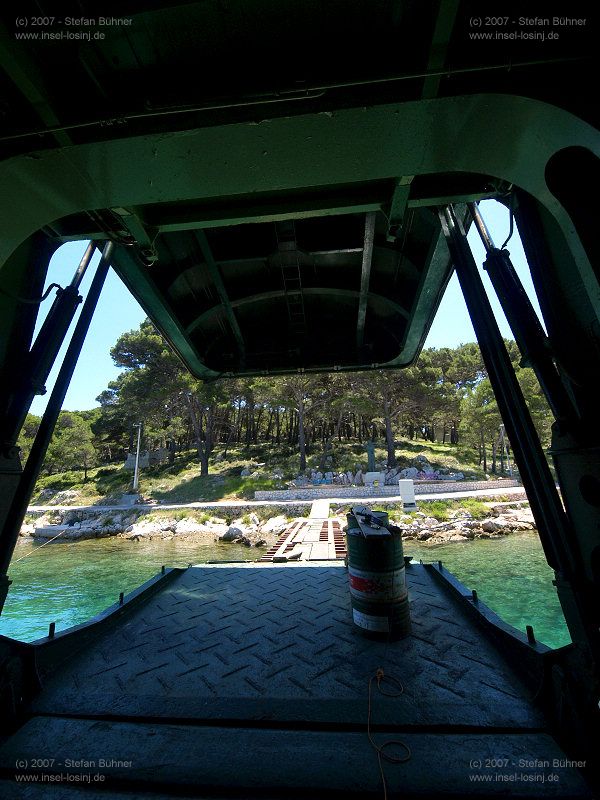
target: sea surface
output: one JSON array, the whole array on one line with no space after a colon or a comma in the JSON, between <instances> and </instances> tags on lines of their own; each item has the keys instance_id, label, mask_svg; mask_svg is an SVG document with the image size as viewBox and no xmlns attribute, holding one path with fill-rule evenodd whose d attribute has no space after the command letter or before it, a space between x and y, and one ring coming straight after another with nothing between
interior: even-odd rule
<instances>
[{"instance_id":1,"label":"sea surface","mask_svg":"<svg viewBox=\"0 0 600 800\"><path fill-rule=\"evenodd\" d=\"M21 541L16 549L9 573L12 581L5 610L0 618L0 634L28 642L47 635L49 622L55 622L57 632L84 621L117 601L120 592L129 592L160 571L162 565L179 567L211 561L250 560L259 558L263 551L232 544L194 544L172 541L133 542L116 538L44 545ZM532 625L537 639L552 647L558 647L568 643L570 639L552 581L553 573L547 565L536 533L530 532L491 540L483 540L434 546L408 541L404 544L405 554L425 561L440 561L468 587L477 590L479 598L510 624L523 631L528 623Z\"/></svg>"}]
</instances>

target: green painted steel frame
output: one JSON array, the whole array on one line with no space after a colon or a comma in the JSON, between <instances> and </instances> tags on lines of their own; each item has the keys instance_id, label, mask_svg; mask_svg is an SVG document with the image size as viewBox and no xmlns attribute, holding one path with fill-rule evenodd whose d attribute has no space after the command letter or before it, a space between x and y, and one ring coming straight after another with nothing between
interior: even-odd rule
<instances>
[{"instance_id":1,"label":"green painted steel frame","mask_svg":"<svg viewBox=\"0 0 600 800\"><path fill-rule=\"evenodd\" d=\"M582 325L600 317L600 289L586 255L566 213L547 188L543 172L550 157L565 146L581 145L600 155L600 135L593 128L564 111L538 101L506 95L473 95L264 120L261 124L239 123L185 132L116 140L18 156L0 163L0 181L5 188L0 204L0 266L21 243L41 228L64 217L84 210L142 207L146 204L183 202L243 196L310 192L325 185L332 188L398 179L402 176L471 173L494 176L528 191L551 213L568 243L573 263L590 300L581 307ZM167 306L159 300L144 268L121 270L122 276L194 373L209 378L218 374L205 369L186 333ZM444 276L429 274L420 290L419 311L413 313L402 358L393 365L409 364L418 354L450 270L445 250L432 254L437 271L445 260ZM26 195L30 200L25 207L16 207L11 198Z\"/></svg>"}]
</instances>

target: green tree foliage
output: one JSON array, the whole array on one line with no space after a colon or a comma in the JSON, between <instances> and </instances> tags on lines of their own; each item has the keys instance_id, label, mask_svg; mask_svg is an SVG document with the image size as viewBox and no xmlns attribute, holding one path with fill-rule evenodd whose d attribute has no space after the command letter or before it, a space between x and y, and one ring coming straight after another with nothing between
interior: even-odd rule
<instances>
[{"instance_id":1,"label":"green tree foliage","mask_svg":"<svg viewBox=\"0 0 600 800\"><path fill-rule=\"evenodd\" d=\"M62 416L45 463L48 472L80 467L85 470L95 461L118 461L135 448L133 423L143 422L143 449L170 446L170 451L196 449L202 475L208 474L211 456L217 446L226 452L229 446L250 447L264 442L297 451L300 472L305 470L309 453L317 453L322 470L335 466L335 441L352 441L362 445L372 439L386 445L388 467L396 466L396 437L436 440L473 446L486 470L496 471L502 452L501 420L478 346L472 342L455 348L424 349L416 363L404 370L380 370L358 373L302 374L285 377L240 378L205 384L192 378L148 319L137 329L122 335L110 352L121 373L98 398L100 409ZM543 445L549 444L551 416L532 370L520 366L520 354L514 341L505 342ZM29 415L19 442L26 457L40 420Z\"/></svg>"},{"instance_id":2,"label":"green tree foliage","mask_svg":"<svg viewBox=\"0 0 600 800\"><path fill-rule=\"evenodd\" d=\"M165 446L169 441L177 441L186 436L190 414L185 402L185 393L194 390L184 368L152 324L147 320L141 324L139 329L123 334L110 352L115 365L125 369L97 399L101 405L101 415L94 428L101 446L109 458L122 458L127 451L133 449L135 432L133 424L143 421L144 446L153 447Z\"/></svg>"},{"instance_id":3,"label":"green tree foliage","mask_svg":"<svg viewBox=\"0 0 600 800\"><path fill-rule=\"evenodd\" d=\"M480 463L487 472L489 459L492 473L497 472L498 458L504 468L502 448L503 440L502 421L489 378L485 376L476 383L467 388L461 399L461 429L466 440L478 450ZM521 357L515 342L511 340L504 341L533 422L538 434L542 447L546 448L550 445L552 417L551 413L533 370L520 365Z\"/></svg>"},{"instance_id":4,"label":"green tree foliage","mask_svg":"<svg viewBox=\"0 0 600 800\"><path fill-rule=\"evenodd\" d=\"M93 444L94 435L91 428L91 421L83 417L81 412L74 412L62 411L59 416L46 456L43 469L49 474L60 471L80 469L84 471L84 481L86 481L88 470L97 463L97 452Z\"/></svg>"},{"instance_id":5,"label":"green tree foliage","mask_svg":"<svg viewBox=\"0 0 600 800\"><path fill-rule=\"evenodd\" d=\"M23 463L27 460L36 434L38 430L41 418L29 413L28 413L24 424L21 430L18 441L18 445L20 449L20 455Z\"/></svg>"}]
</instances>

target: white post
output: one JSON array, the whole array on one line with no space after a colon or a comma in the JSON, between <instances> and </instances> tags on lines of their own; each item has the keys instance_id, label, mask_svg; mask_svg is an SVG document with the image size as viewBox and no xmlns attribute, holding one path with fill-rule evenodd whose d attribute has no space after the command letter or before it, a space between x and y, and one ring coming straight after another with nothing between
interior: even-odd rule
<instances>
[{"instance_id":1,"label":"white post","mask_svg":"<svg viewBox=\"0 0 600 800\"><path fill-rule=\"evenodd\" d=\"M405 510L412 510L416 509L416 505L414 487L414 481L411 479L399 479L399 493Z\"/></svg>"},{"instance_id":2,"label":"white post","mask_svg":"<svg viewBox=\"0 0 600 800\"><path fill-rule=\"evenodd\" d=\"M138 427L137 447L136 452L133 487L133 491L137 493L139 482L139 460L140 450L141 432L141 428L142 422L133 425L133 427Z\"/></svg>"}]
</instances>

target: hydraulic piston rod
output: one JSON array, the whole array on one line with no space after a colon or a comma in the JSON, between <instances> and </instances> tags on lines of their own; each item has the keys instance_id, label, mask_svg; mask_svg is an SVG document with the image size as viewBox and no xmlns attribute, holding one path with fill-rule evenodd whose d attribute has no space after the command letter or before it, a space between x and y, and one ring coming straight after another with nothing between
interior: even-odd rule
<instances>
[{"instance_id":1,"label":"hydraulic piston rod","mask_svg":"<svg viewBox=\"0 0 600 800\"><path fill-rule=\"evenodd\" d=\"M487 272L505 313L523 357L523 363L533 369L561 430L574 428L577 424L577 412L562 381L552 356L549 341L511 261L510 254L507 250L496 248L476 203L469 203L468 207L476 227L486 250L487 256L483 266Z\"/></svg>"},{"instance_id":2,"label":"hydraulic piston rod","mask_svg":"<svg viewBox=\"0 0 600 800\"><path fill-rule=\"evenodd\" d=\"M82 299L79 293L79 288L95 251L95 243L89 242L70 283L66 288L60 289L39 331L23 369L22 377L12 397L2 424L4 444L9 446L15 443L35 394L43 393L48 376L62 345L77 308Z\"/></svg>"},{"instance_id":3,"label":"hydraulic piston rod","mask_svg":"<svg viewBox=\"0 0 600 800\"><path fill-rule=\"evenodd\" d=\"M109 269L113 246L113 242L108 242L105 246L63 362L50 397L29 456L5 519L4 527L0 532L0 614L3 607L10 583L7 573L23 519L49 444L95 309Z\"/></svg>"},{"instance_id":4,"label":"hydraulic piston rod","mask_svg":"<svg viewBox=\"0 0 600 800\"><path fill-rule=\"evenodd\" d=\"M572 547L573 536L568 519L562 505L499 329L496 322L463 227L451 205L439 210L440 221L459 280L499 409L512 445L516 462L535 517L541 541L548 563L557 573L557 588L573 640L580 643L597 656L597 635L593 628L584 598L574 588L577 584L575 579L581 568L576 556L576 548Z\"/></svg>"}]
</instances>

